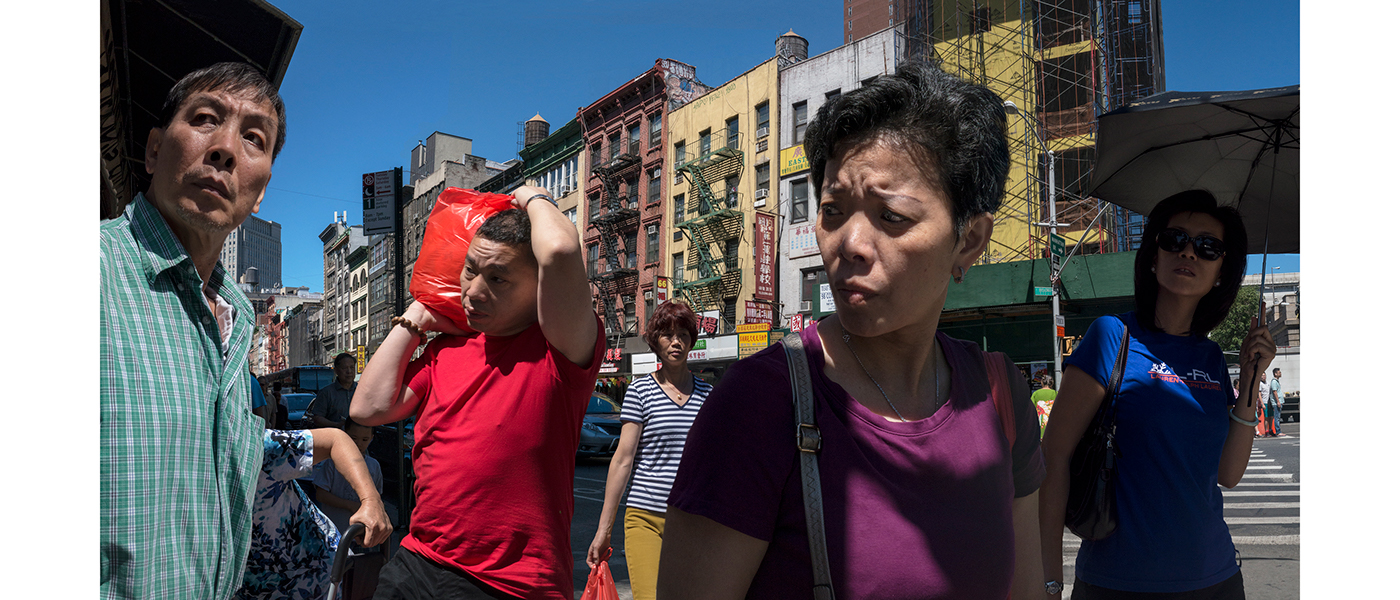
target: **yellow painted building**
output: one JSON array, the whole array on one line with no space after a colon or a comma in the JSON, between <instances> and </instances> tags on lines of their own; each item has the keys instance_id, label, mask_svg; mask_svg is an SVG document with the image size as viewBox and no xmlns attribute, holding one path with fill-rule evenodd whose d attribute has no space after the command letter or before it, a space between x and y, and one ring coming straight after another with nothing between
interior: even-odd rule
<instances>
[{"instance_id":1,"label":"yellow painted building","mask_svg":"<svg viewBox=\"0 0 1400 600\"><path fill-rule=\"evenodd\" d=\"M776 185L778 177L778 59L773 57L668 114L669 151L666 172L672 196L666 203L666 273L672 277L673 296L689 301L696 312L718 311L721 317L716 333L733 332L738 324L773 321L775 303L778 208ZM760 254L770 258L759 262Z\"/></svg>"}]
</instances>

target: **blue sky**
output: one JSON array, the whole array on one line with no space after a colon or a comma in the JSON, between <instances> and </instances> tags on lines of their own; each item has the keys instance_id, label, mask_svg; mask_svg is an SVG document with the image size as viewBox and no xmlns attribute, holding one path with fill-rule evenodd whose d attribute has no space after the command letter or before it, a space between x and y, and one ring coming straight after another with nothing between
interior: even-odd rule
<instances>
[{"instance_id":1,"label":"blue sky","mask_svg":"<svg viewBox=\"0 0 1400 600\"><path fill-rule=\"evenodd\" d=\"M273 0L274 5L305 25L281 89L288 111L288 141L278 160L259 216L282 224L283 284L323 289L319 234L337 211L349 211L351 224L361 223L359 174L407 165L411 148L435 130L472 138L474 154L502 162L517 155L517 123L539 113L555 126L564 124L582 107L650 67L656 58L673 58L696 66L699 80L715 86L773 55L773 39L791 29L808 39L813 56L841 44L840 0L807 3L719 0L702 3L663 3L620 0L408 3L389 11L381 3L347 1L331 4L302 0ZM1228 3L1171 0L1163 2L1167 89L1192 91L1250 89L1299 83L1299 5L1246 0ZM1269 258L1285 272L1298 270L1298 254Z\"/></svg>"}]
</instances>

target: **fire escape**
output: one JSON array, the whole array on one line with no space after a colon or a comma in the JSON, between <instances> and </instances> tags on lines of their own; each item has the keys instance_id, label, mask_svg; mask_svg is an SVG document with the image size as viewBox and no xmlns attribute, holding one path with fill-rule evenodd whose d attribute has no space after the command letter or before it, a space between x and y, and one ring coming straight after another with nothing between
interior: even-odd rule
<instances>
[{"instance_id":1,"label":"fire escape","mask_svg":"<svg viewBox=\"0 0 1400 600\"><path fill-rule=\"evenodd\" d=\"M687 270L695 270L696 279L678 282L674 288L684 296L694 311L724 309L724 299L737 297L742 283L742 273L738 266L737 248L744 224L743 213L739 210L738 181L743 171L744 157L740 135L732 132L726 139L717 135L705 137L686 148L687 161L678 161L677 170L689 183L686 204L686 219L677 225L689 239L690 250L686 264ZM710 137L718 138L722 145L711 149ZM721 193L714 193L718 184Z\"/></svg>"},{"instance_id":2,"label":"fire escape","mask_svg":"<svg viewBox=\"0 0 1400 600\"><path fill-rule=\"evenodd\" d=\"M627 140L610 160L593 168L592 172L603 181L602 209L599 217L590 221L589 227L598 230L606 264L602 270L590 276L591 283L595 286L606 331L610 339L608 347L619 347L620 339L630 333L635 333L635 323L625 331L618 317L620 296L634 294L638 283L638 272L635 264L628 264L626 257L620 258L620 254L626 250L625 242L619 247L622 236L632 236L634 245L640 218L636 205L637 190L629 188L630 200L620 192L620 185L629 174L635 178L640 174L640 158L637 140Z\"/></svg>"}]
</instances>

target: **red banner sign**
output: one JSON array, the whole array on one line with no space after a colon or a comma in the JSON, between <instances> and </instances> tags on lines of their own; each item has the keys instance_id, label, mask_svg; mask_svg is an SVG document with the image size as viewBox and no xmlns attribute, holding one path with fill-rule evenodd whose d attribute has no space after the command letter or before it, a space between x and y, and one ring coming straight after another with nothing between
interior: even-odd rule
<instances>
[{"instance_id":1,"label":"red banner sign","mask_svg":"<svg viewBox=\"0 0 1400 600\"><path fill-rule=\"evenodd\" d=\"M755 251L756 285L754 295L755 299L771 301L775 299L774 279L776 274L775 267L776 217L767 213L757 212L755 218Z\"/></svg>"},{"instance_id":2,"label":"red banner sign","mask_svg":"<svg viewBox=\"0 0 1400 600\"><path fill-rule=\"evenodd\" d=\"M773 309L770 304L746 300L745 303L745 323L764 323L771 324L775 323Z\"/></svg>"}]
</instances>

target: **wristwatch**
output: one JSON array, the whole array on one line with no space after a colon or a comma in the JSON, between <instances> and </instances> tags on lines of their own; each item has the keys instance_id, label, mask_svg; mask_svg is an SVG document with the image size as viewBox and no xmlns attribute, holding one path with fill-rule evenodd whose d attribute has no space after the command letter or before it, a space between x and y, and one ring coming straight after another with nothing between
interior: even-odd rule
<instances>
[{"instance_id":1,"label":"wristwatch","mask_svg":"<svg viewBox=\"0 0 1400 600\"><path fill-rule=\"evenodd\" d=\"M1060 594L1063 590L1063 584L1059 581L1052 580L1045 583L1045 590L1047 594L1052 596Z\"/></svg>"},{"instance_id":2,"label":"wristwatch","mask_svg":"<svg viewBox=\"0 0 1400 600\"><path fill-rule=\"evenodd\" d=\"M537 194L527 199L525 206L527 208L530 202L538 198L542 198L558 208L557 201L547 194Z\"/></svg>"}]
</instances>

